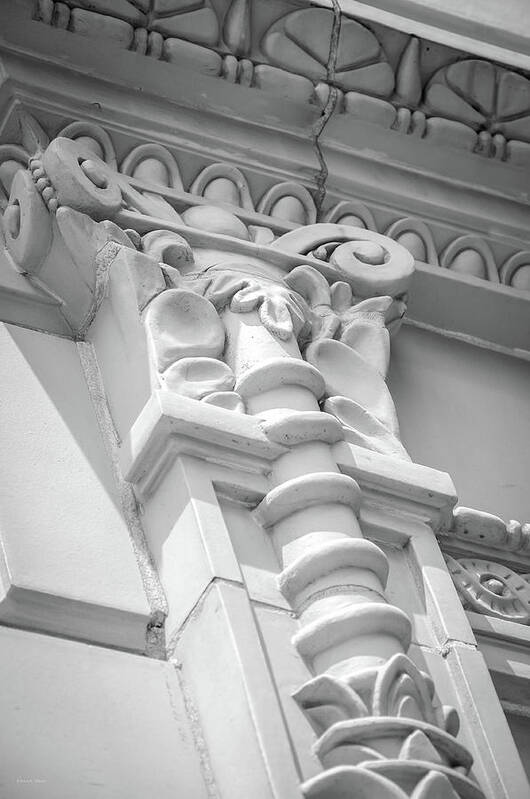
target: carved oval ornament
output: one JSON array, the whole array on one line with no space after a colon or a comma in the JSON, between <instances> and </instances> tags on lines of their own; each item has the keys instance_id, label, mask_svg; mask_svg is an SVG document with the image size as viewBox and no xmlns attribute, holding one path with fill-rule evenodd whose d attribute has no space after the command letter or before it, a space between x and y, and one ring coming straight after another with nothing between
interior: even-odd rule
<instances>
[{"instance_id":1,"label":"carved oval ornament","mask_svg":"<svg viewBox=\"0 0 530 799\"><path fill-rule=\"evenodd\" d=\"M475 559L455 559L446 555L446 561L456 587L465 607L483 614L510 621L526 624L530 624L530 586L527 581L505 566L490 561Z\"/></svg>"},{"instance_id":2,"label":"carved oval ornament","mask_svg":"<svg viewBox=\"0 0 530 799\"><path fill-rule=\"evenodd\" d=\"M204 298L190 291L178 289L170 289L159 295L151 302L146 315L146 324L159 372L163 371L176 361L185 357L199 356L216 359L223 351L225 338L225 330L214 307Z\"/></svg>"}]
</instances>

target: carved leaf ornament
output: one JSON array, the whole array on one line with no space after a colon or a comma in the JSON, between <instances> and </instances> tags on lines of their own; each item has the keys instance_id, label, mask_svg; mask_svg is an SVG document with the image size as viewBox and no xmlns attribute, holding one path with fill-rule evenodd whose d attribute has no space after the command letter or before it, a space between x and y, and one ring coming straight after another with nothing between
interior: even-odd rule
<instances>
[{"instance_id":1,"label":"carved leaf ornament","mask_svg":"<svg viewBox=\"0 0 530 799\"><path fill-rule=\"evenodd\" d=\"M200 44L216 44L219 37L219 26L217 17L211 6L209 0L154 0L153 9L153 19L149 29L171 36L178 36Z\"/></svg>"},{"instance_id":2,"label":"carved leaf ornament","mask_svg":"<svg viewBox=\"0 0 530 799\"><path fill-rule=\"evenodd\" d=\"M294 73L319 81L328 80L329 43L331 39L333 16L327 9L310 8L290 13L273 24L262 40L261 46L270 63ZM379 41L366 27L348 18L342 18L333 82L343 90L365 92L381 97L388 97L394 89L394 75Z\"/></svg>"},{"instance_id":3,"label":"carved leaf ornament","mask_svg":"<svg viewBox=\"0 0 530 799\"><path fill-rule=\"evenodd\" d=\"M459 121L475 130L485 129L492 134L501 133L506 137L530 142L530 81L508 69L483 60L469 59L452 64L439 70L432 78L426 90L425 102L429 112Z\"/></svg>"},{"instance_id":4,"label":"carved leaf ornament","mask_svg":"<svg viewBox=\"0 0 530 799\"><path fill-rule=\"evenodd\" d=\"M76 5L80 8L72 10L75 16L74 25L90 24L92 11L105 15L112 14L112 16L132 25L147 25L150 11L149 30L162 33L168 36L178 36L200 44L216 44L219 37L219 27L217 17L208 0L137 0L77 0Z\"/></svg>"}]
</instances>

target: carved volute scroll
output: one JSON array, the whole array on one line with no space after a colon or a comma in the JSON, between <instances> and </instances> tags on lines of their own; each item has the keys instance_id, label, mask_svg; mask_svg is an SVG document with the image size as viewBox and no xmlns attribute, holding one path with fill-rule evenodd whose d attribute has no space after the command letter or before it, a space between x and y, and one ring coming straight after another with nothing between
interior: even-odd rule
<instances>
[{"instance_id":1,"label":"carved volute scroll","mask_svg":"<svg viewBox=\"0 0 530 799\"><path fill-rule=\"evenodd\" d=\"M181 234L168 231L127 238L127 247L135 246L165 266L169 288L144 312L157 384L199 399L234 389L237 373L233 366L248 357L229 343L223 356L224 336L213 350L208 342L226 308L233 314L255 314L268 335L295 348L324 378L323 407L340 421L350 441L377 451L402 458L409 458L399 441L399 430L393 402L385 382L389 362L390 334L398 328L405 309L406 292L413 268L412 259L400 245L374 232L330 223L306 227L280 237L273 247L309 257L312 263L298 265L287 274L262 258L232 257L213 258L206 249L198 247L198 264ZM113 170L114 155L108 140L95 126L70 125L63 131L74 138L58 137L31 160L30 172L16 171L5 216L6 242L17 266L60 294L59 278L53 278L57 248L65 248L74 271L89 270L97 255L92 249L88 259L79 240L79 221L71 216L73 212L87 214L93 221L117 219L124 204L134 203L138 210L160 216L166 201L149 192L139 193ZM133 150L122 164L122 170L135 176L142 167L150 184L161 180L181 187L178 171L171 155L164 148L144 145ZM187 226L247 241L251 236L243 222L227 210L206 205L187 208L182 217ZM300 221L314 219L315 209L308 191L288 182L274 187L262 200L261 211L273 213L283 203L289 203L281 213L301 214ZM101 291L101 273L90 278L65 310L75 331L85 330ZM249 194L241 175L216 167L199 178L195 190L204 191L215 181L232 179L242 193L240 203ZM178 365L180 358L204 358L191 369L191 361ZM53 225L50 211L60 219L59 230ZM189 334L195 345L179 344ZM243 407L241 397L237 397L237 409ZM39 240L34 253L30 244ZM168 206L177 221L180 216Z\"/></svg>"},{"instance_id":2,"label":"carved volute scroll","mask_svg":"<svg viewBox=\"0 0 530 799\"><path fill-rule=\"evenodd\" d=\"M71 163L76 209L91 214L101 198L113 199L110 205L106 201L93 218L114 218L115 214L130 211L179 225L184 221L188 226L201 228L202 207L207 202L221 214L223 206L233 212L231 225L226 217L219 221L218 233L226 232L268 246L286 231L314 223L318 216L310 185L291 180L275 182L269 176L266 190L255 188L245 170L228 163L205 163L185 187L181 173L185 163L182 157L160 144L152 142L139 144L128 150L117 167L117 157L111 136L101 126L89 121L78 120L63 127L54 141L66 140L70 142L60 157L66 160L68 146L78 155L77 170ZM398 216L389 226L386 214L374 204L351 199L338 201L323 216L324 221L384 233L408 249L417 261L447 268L453 273L507 285L516 290L527 290L530 271L530 257L523 244L507 246L495 235L464 232L455 227L448 239L447 230L431 220L428 224L420 218ZM36 186L46 206L53 212L62 204L71 208L74 201L59 180L54 188L41 159L49 143L46 135L34 118L19 111L24 121L17 143L0 145L0 209L6 210L15 174L29 166ZM15 229L18 211L15 205L6 215L6 223ZM50 166L50 174L60 172L62 163ZM51 158L58 146L54 143L47 158ZM392 332L392 325L387 318L387 325ZM240 225L235 216L245 221Z\"/></svg>"},{"instance_id":3,"label":"carved volute scroll","mask_svg":"<svg viewBox=\"0 0 530 799\"><path fill-rule=\"evenodd\" d=\"M144 329L151 388L215 406L235 420L241 412L255 417L268 441L281 446L281 454L271 463L269 489L253 513L268 534L280 565L278 586L299 622L292 644L312 675L293 697L313 725L322 772L301 786L305 796L329 799L371 791L377 797L429 799L440 796L480 799L484 796L470 775L472 757L456 739L459 721L454 710L439 705L431 679L408 656L413 624L404 611L388 603L385 593L389 564L384 551L364 537L359 520L361 490L353 478L340 472L332 445L345 439L390 457L406 459L392 398L385 381L390 351L390 334L399 328L413 271L413 257L400 243L369 230L330 223L310 225L285 234L268 247L255 245L244 222L225 208L208 205L193 206L161 230L159 218L146 230L150 198L139 194L84 142L60 137L31 163L31 172L17 172L7 211L7 247L16 266L63 300L75 337L84 336L97 316L116 269L125 266L135 293L116 300L139 347L138 327ZM127 204L142 212L142 230L120 227L121 220L135 221L134 214L122 212ZM30 234L37 226L45 245L39 262Z\"/></svg>"}]
</instances>

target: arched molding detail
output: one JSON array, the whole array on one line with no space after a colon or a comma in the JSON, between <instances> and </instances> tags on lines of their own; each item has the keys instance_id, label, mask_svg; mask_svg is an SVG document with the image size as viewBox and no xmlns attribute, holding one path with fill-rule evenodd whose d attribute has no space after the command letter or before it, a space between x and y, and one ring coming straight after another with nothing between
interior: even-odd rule
<instances>
[{"instance_id":1,"label":"arched molding detail","mask_svg":"<svg viewBox=\"0 0 530 799\"><path fill-rule=\"evenodd\" d=\"M239 194L240 202L238 203L239 207L249 211L254 211L254 205L247 180L239 168L232 165L221 163L215 163L206 167L198 174L190 188L190 193L200 196L204 196L205 191L212 182L218 179L225 179L231 181L235 186Z\"/></svg>"},{"instance_id":2,"label":"arched molding detail","mask_svg":"<svg viewBox=\"0 0 530 799\"><path fill-rule=\"evenodd\" d=\"M438 255L432 234L428 226L422 220L411 217L406 217L391 224L387 230L386 235L399 242L408 249L407 243L402 240L407 234L413 234L419 238L425 250L426 256L425 262L434 265L439 265Z\"/></svg>"},{"instance_id":3,"label":"arched molding detail","mask_svg":"<svg viewBox=\"0 0 530 799\"><path fill-rule=\"evenodd\" d=\"M101 157L110 168L117 169L117 162L114 147L111 139L108 133L100 126L94 123L82 120L78 120L69 124L58 133L58 137L68 138L73 140L82 139L94 139L101 149Z\"/></svg>"},{"instance_id":4,"label":"arched molding detail","mask_svg":"<svg viewBox=\"0 0 530 799\"><path fill-rule=\"evenodd\" d=\"M466 234L452 241L446 248L442 254L440 260L440 266L450 269L454 268L454 263L458 256L467 251L473 251L481 256L485 267L486 274L484 278L496 283L500 281L494 256L488 244L480 237L473 234Z\"/></svg>"},{"instance_id":5,"label":"arched molding detail","mask_svg":"<svg viewBox=\"0 0 530 799\"><path fill-rule=\"evenodd\" d=\"M270 188L261 199L257 209L261 213L268 215L272 215L275 207L279 201L285 198L293 198L299 201L305 212L306 218L304 224L307 225L316 223L317 211L312 196L306 188L299 184L291 181L287 181L278 184ZM288 221L295 221L290 219Z\"/></svg>"},{"instance_id":6,"label":"arched molding detail","mask_svg":"<svg viewBox=\"0 0 530 799\"><path fill-rule=\"evenodd\" d=\"M343 221L344 217L353 216L361 221L366 229L378 232L375 219L372 213L363 203L356 200L342 201L337 204L327 213L323 221L325 222L341 224L349 224Z\"/></svg>"},{"instance_id":7,"label":"arched molding detail","mask_svg":"<svg viewBox=\"0 0 530 799\"><path fill-rule=\"evenodd\" d=\"M127 176L134 177L135 171L140 164L146 160L151 159L157 160L166 168L168 176L168 187L180 191L184 190L179 167L175 159L168 149L156 143L147 143L135 147L123 160L120 167L120 171Z\"/></svg>"},{"instance_id":8,"label":"arched molding detail","mask_svg":"<svg viewBox=\"0 0 530 799\"><path fill-rule=\"evenodd\" d=\"M517 288L530 291L530 251L527 250L516 253L509 257L502 265L499 271L501 283ZM525 286L514 283L516 276L522 268L528 276L528 288L525 289Z\"/></svg>"}]
</instances>

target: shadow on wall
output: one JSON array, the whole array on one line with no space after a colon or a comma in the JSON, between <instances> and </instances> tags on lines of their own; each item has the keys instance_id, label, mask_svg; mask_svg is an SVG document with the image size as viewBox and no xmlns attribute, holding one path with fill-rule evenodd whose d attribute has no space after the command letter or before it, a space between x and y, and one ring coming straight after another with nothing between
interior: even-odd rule
<instances>
[{"instance_id":1,"label":"shadow on wall","mask_svg":"<svg viewBox=\"0 0 530 799\"><path fill-rule=\"evenodd\" d=\"M55 336L47 335L12 325L3 325L0 334L0 351L2 355L2 380L3 390L1 398L6 426L15 437L18 427L19 439L14 438L12 444L15 449L27 451L27 456L36 466L38 448L42 457L41 466L57 485L60 480L61 466L70 462L71 472L65 471L62 477L69 479L72 491L76 482L76 474L88 468L110 495L113 502L119 508L110 465L99 430L75 343ZM45 491L45 482L40 488Z\"/></svg>"},{"instance_id":2,"label":"shadow on wall","mask_svg":"<svg viewBox=\"0 0 530 799\"><path fill-rule=\"evenodd\" d=\"M500 354L417 328L405 326L394 341L388 383L397 408L403 442L413 461L448 472L454 480L460 504L496 514L502 518L526 521L530 516L528 485L530 474L530 364L523 360Z\"/></svg>"}]
</instances>

